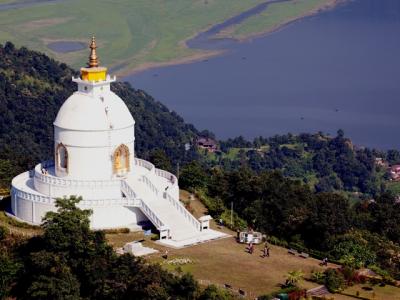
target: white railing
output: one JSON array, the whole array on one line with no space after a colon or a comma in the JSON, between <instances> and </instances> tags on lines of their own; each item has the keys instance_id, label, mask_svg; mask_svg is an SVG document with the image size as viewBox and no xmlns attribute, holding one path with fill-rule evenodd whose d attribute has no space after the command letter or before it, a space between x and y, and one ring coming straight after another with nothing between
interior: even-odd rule
<instances>
[{"instance_id":1,"label":"white railing","mask_svg":"<svg viewBox=\"0 0 400 300\"><path fill-rule=\"evenodd\" d=\"M200 222L185 208L181 201L180 201L176 199L166 192L165 192L167 200L171 203L172 206L176 209L182 214L183 214L185 218L189 221L191 225L195 227L196 229L200 230L201 228Z\"/></svg>"},{"instance_id":2,"label":"white railing","mask_svg":"<svg viewBox=\"0 0 400 300\"><path fill-rule=\"evenodd\" d=\"M121 189L127 197L131 199L135 199L137 198L136 194L133 190L125 180L122 180L121 183Z\"/></svg>"},{"instance_id":3,"label":"white railing","mask_svg":"<svg viewBox=\"0 0 400 300\"><path fill-rule=\"evenodd\" d=\"M74 180L66 179L58 177L48 174L42 174L42 167L48 169L54 167L54 163L50 162L43 162L45 163L38 164L35 168L35 173L34 175L35 179L43 183L54 186L68 187L72 187L87 188L96 189L102 187L114 187L120 185L120 180Z\"/></svg>"},{"instance_id":4,"label":"white railing","mask_svg":"<svg viewBox=\"0 0 400 300\"><path fill-rule=\"evenodd\" d=\"M140 206L140 203L134 200L126 198L119 198L112 199L90 200L83 200L79 202L79 206L89 207L96 206L122 205L133 206ZM29 201L33 202L49 204L54 204L56 198L49 197L40 195L34 194L20 190L16 187L12 187L12 192L15 197Z\"/></svg>"},{"instance_id":5,"label":"white railing","mask_svg":"<svg viewBox=\"0 0 400 300\"><path fill-rule=\"evenodd\" d=\"M135 158L135 165L138 166L143 167L150 171L151 171L155 169L155 166L151 163L145 160L137 158Z\"/></svg>"},{"instance_id":6,"label":"white railing","mask_svg":"<svg viewBox=\"0 0 400 300\"><path fill-rule=\"evenodd\" d=\"M155 170L155 174L160 177L162 177L168 180L172 185L172 186L176 186L178 185L178 181L176 176L173 174L167 171L160 169L156 168Z\"/></svg>"},{"instance_id":7,"label":"white railing","mask_svg":"<svg viewBox=\"0 0 400 300\"><path fill-rule=\"evenodd\" d=\"M173 207L187 219L191 225L195 227L196 229L200 230L201 226L199 221L188 211L180 201L176 199L167 192L164 192L163 198L167 199ZM156 187L147 176L143 175L142 180L153 193L155 193L155 196L158 197L159 192L157 188Z\"/></svg>"},{"instance_id":8,"label":"white railing","mask_svg":"<svg viewBox=\"0 0 400 300\"><path fill-rule=\"evenodd\" d=\"M135 206L140 206L140 202L139 204L135 199L126 198L120 197L122 198L110 199L90 200L83 200L79 202L79 206L89 207L96 206L103 206L116 205Z\"/></svg>"},{"instance_id":9,"label":"white railing","mask_svg":"<svg viewBox=\"0 0 400 300\"><path fill-rule=\"evenodd\" d=\"M156 227L156 228L160 230L162 227L164 230L166 229L164 224L150 208L150 207L146 205L144 201L140 200L143 213L147 216Z\"/></svg>"},{"instance_id":10,"label":"white railing","mask_svg":"<svg viewBox=\"0 0 400 300\"><path fill-rule=\"evenodd\" d=\"M34 194L20 190L17 188L13 186L12 189L12 193L14 196L15 197L33 202L36 202L50 204L54 204L54 199L50 197Z\"/></svg>"},{"instance_id":11,"label":"white railing","mask_svg":"<svg viewBox=\"0 0 400 300\"><path fill-rule=\"evenodd\" d=\"M151 209L150 207L145 204L143 200L139 199L136 199L136 194L126 181L122 181L121 184L121 188L123 192L124 192L128 199L133 200L136 206L140 207L142 211L148 218L156 227L159 231L162 227L165 231L165 227L166 228L164 224Z\"/></svg>"}]
</instances>

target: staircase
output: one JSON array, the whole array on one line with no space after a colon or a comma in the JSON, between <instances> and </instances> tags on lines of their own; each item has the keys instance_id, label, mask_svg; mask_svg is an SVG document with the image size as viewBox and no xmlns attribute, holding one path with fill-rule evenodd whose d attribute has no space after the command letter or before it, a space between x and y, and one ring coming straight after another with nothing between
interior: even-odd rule
<instances>
[{"instance_id":1,"label":"staircase","mask_svg":"<svg viewBox=\"0 0 400 300\"><path fill-rule=\"evenodd\" d=\"M201 233L200 228L200 222L190 214L178 199L176 199L166 192L160 192L154 184L150 177L150 176L143 175L138 178L136 177L129 177L122 182L121 189L127 197L136 199L137 205L142 211L156 227L160 232L168 230L167 238L178 242L198 237Z\"/></svg>"},{"instance_id":2,"label":"staircase","mask_svg":"<svg viewBox=\"0 0 400 300\"><path fill-rule=\"evenodd\" d=\"M309 290L307 290L307 296L316 297L323 297L325 295L329 294L329 292L325 286L324 285L320 285L322 286L319 286Z\"/></svg>"}]
</instances>

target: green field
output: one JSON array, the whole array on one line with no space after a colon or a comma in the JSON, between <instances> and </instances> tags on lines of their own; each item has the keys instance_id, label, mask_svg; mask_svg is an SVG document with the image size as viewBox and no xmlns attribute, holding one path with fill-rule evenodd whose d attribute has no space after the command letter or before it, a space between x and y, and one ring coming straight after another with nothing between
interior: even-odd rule
<instances>
[{"instance_id":1,"label":"green field","mask_svg":"<svg viewBox=\"0 0 400 300\"><path fill-rule=\"evenodd\" d=\"M267 10L246 20L240 24L236 25L221 33L219 36L239 38L245 38L249 36L271 31L288 22L323 8L335 2L332 0L294 0L289 3L275 3L270 5Z\"/></svg>"},{"instance_id":2,"label":"green field","mask_svg":"<svg viewBox=\"0 0 400 300\"><path fill-rule=\"evenodd\" d=\"M36 50L42 51L75 67L83 66L89 51L85 50L64 54L58 54L48 49L46 45L53 41L80 41L88 43L92 33L98 37L100 59L106 66L114 66L125 65L131 69L140 65L151 62L157 63L169 61L196 54L196 52L183 47L182 42L196 33L260 3L265 0L198 0L194 1L182 0L167 1L163 0L120 0L116 1L94 0L71 0L55 3L46 3L19 9L0 11L0 43L10 40L19 46L23 45Z\"/></svg>"},{"instance_id":3,"label":"green field","mask_svg":"<svg viewBox=\"0 0 400 300\"><path fill-rule=\"evenodd\" d=\"M51 51L46 44L56 41L79 41L87 43L92 34L96 35L98 39L100 57L104 65L119 69L119 73L125 73L134 69L147 67L151 65L198 57L207 53L185 48L184 41L201 31L232 16L251 8L265 0L157 0L119 0L115 1L95 0L80 1L76 0L66 0L58 3L43 3L28 7L4 11L0 11L0 43L10 40L18 46L26 46L32 49L41 51L76 68L82 66L85 62L89 51L83 50L62 54ZM239 34L253 33L278 24L284 19L291 18L330 0L293 0L294 2L272 5L269 10L258 17L253 17L234 29ZM1 4L21 1L23 0L0 0Z\"/></svg>"}]
</instances>

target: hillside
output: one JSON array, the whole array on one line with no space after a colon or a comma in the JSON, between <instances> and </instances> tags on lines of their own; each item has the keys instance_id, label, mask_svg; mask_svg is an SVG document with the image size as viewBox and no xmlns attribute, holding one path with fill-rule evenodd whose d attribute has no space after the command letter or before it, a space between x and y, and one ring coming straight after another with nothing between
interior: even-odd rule
<instances>
[{"instance_id":1,"label":"hillside","mask_svg":"<svg viewBox=\"0 0 400 300\"><path fill-rule=\"evenodd\" d=\"M394 182L389 181L390 177L388 166L398 164L400 160L400 153L396 150L383 151L355 146L350 139L344 136L344 132L340 129L336 136L330 136L320 132L313 134L308 133L279 135L267 138L259 137L250 142L241 137L220 142L220 150L215 153L209 153L202 151L205 165L212 166L220 166L227 170L233 170L245 165L257 172L268 170L280 170L284 176L294 179L298 179L305 183L318 192L337 191L345 192L352 197L369 197L377 195L388 189L395 191L398 185Z\"/></svg>"},{"instance_id":2,"label":"hillside","mask_svg":"<svg viewBox=\"0 0 400 300\"><path fill-rule=\"evenodd\" d=\"M4 47L0 45L0 176L4 184L8 184L12 176L42 160L51 158L53 149L53 122L60 107L66 98L75 91L76 87L71 78L76 72L65 64L56 62L43 54L23 48L15 48L13 44L7 42ZM136 154L140 157L148 157L151 150L158 148L163 149L169 157L175 160L183 156L185 142L190 144L197 131L193 126L185 123L182 118L155 100L143 91L133 89L129 84L116 82L111 88L125 101L136 122Z\"/></svg>"}]
</instances>

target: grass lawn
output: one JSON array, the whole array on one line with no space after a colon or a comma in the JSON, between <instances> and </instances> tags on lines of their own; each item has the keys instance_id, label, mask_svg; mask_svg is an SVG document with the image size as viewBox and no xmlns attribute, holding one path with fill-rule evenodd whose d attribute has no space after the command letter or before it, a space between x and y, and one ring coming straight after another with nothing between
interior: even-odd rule
<instances>
[{"instance_id":1,"label":"grass lawn","mask_svg":"<svg viewBox=\"0 0 400 300\"><path fill-rule=\"evenodd\" d=\"M28 224L20 222L6 215L4 211L0 211L0 226L1 226L7 229L10 234L21 235L19 236L29 237L37 235L42 233L42 229L40 227L36 226L32 226Z\"/></svg>"},{"instance_id":2,"label":"grass lawn","mask_svg":"<svg viewBox=\"0 0 400 300\"><path fill-rule=\"evenodd\" d=\"M193 263L187 264L180 266L182 271L192 273L197 280L204 284L213 284L222 285L226 283L231 284L234 289L242 288L249 293L250 298L278 290L285 279L287 272L294 270L302 270L308 276L312 270L320 270L319 261L311 258L305 259L288 254L287 249L274 246L271 246L271 258L261 258L263 245L258 245L253 255L249 254L245 251L245 245L237 243L233 236L224 239L182 249L168 249L169 253L168 261L175 258L189 258ZM132 233L128 234L117 234L107 235L108 240L115 246L121 247L127 242L135 240L145 239L144 245L160 250L160 253L147 256L148 260L155 263L159 263L168 270L177 272L178 267L167 264L161 256L167 249L155 243L141 233ZM206 209L197 198L191 201L191 206L194 210L194 215L198 217L206 213ZM234 233L225 228L218 228L213 221L211 227L234 235ZM309 289L317 285L303 280L302 286ZM181 199L185 201L189 199L189 193L185 191L181 191Z\"/></svg>"},{"instance_id":3,"label":"grass lawn","mask_svg":"<svg viewBox=\"0 0 400 300\"><path fill-rule=\"evenodd\" d=\"M87 61L88 49L64 54L55 53L46 47L47 43L54 41L80 41L88 43L92 33L98 37L99 53L103 64L110 67L124 64L131 69L145 63L153 62L157 63L164 62L192 55L197 53L182 46L182 42L196 33L254 6L266 0L199 0L195 1L181 0L173 0L169 1L161 0L118 0L114 1L98 0L70 0L53 3L43 3L28 7L4 11L0 11L0 43L10 40L19 46L23 45L33 49L42 51L75 67L80 67Z\"/></svg>"},{"instance_id":4,"label":"grass lawn","mask_svg":"<svg viewBox=\"0 0 400 300\"><path fill-rule=\"evenodd\" d=\"M349 288L342 293L347 295L341 295L335 294L335 299L340 300L347 300L354 299L358 290L359 296L367 299L382 300L400 300L400 288L392 286L387 285L383 287L376 285L373 286L368 284L361 285L356 285ZM362 288L372 288L372 290L366 290Z\"/></svg>"},{"instance_id":5,"label":"grass lawn","mask_svg":"<svg viewBox=\"0 0 400 300\"><path fill-rule=\"evenodd\" d=\"M302 270L308 277L312 270L320 270L319 261L311 258L305 259L288 254L287 249L274 246L271 246L271 257L267 258L261 258L262 245L258 245L253 255L249 254L245 251L245 245L237 243L234 237L224 239L182 249L168 249L169 253L168 260L179 258L189 258L193 263L183 265L179 267L168 265L161 256L167 248L161 246L155 243L141 233L131 233L129 234L115 234L107 235L107 238L112 245L116 247L121 247L127 242L138 240L145 239L144 245L154 248L161 252L146 257L150 262L159 263L168 270L174 272L179 272L179 268L184 272L191 272L197 280L206 285L211 284L222 285L226 283L231 284L235 290L240 288L249 293L252 298L256 296L273 292L280 289L280 284L284 283L286 274L290 271L295 270ZM301 285L305 288L311 288L318 285L304 280Z\"/></svg>"},{"instance_id":6,"label":"grass lawn","mask_svg":"<svg viewBox=\"0 0 400 300\"><path fill-rule=\"evenodd\" d=\"M310 13L312 11L316 11L335 1L329 0L295 0L288 3L275 3L270 5L267 10L258 15L253 16L243 22L228 29L220 35L238 38L244 38L250 35L266 32L276 29L279 26L288 22L288 21L296 19Z\"/></svg>"}]
</instances>

